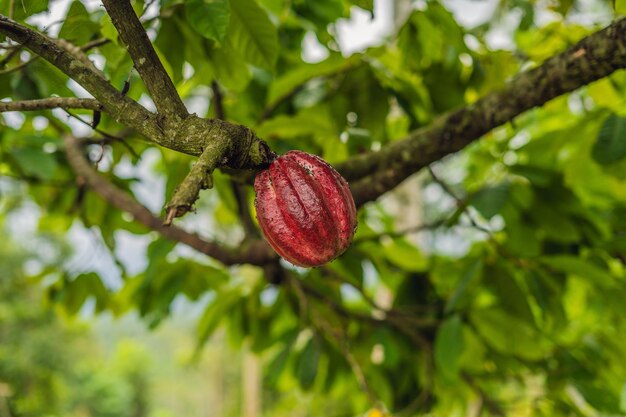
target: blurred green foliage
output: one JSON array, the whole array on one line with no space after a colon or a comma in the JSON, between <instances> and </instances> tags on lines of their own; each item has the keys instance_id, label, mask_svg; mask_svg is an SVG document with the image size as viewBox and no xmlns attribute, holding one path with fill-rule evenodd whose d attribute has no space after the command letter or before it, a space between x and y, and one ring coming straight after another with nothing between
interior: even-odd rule
<instances>
[{"instance_id":1,"label":"blurred green foliage","mask_svg":"<svg viewBox=\"0 0 626 417\"><path fill-rule=\"evenodd\" d=\"M140 382L145 378L145 367L138 357L125 358L122 352L112 363L120 369L101 367L104 356L83 324L69 321L56 315L48 303L44 303L45 297L35 274L27 274L24 265L38 263L37 257L30 254L18 243L4 238L0 246L0 262L2 266L0 322L0 414L4 416L29 416L56 415L77 416L84 415L137 417L145 414L137 413L139 399L144 394L145 388Z\"/></svg>"},{"instance_id":2,"label":"blurred green foliage","mask_svg":"<svg viewBox=\"0 0 626 417\"><path fill-rule=\"evenodd\" d=\"M62 249L64 237L76 228L102 242L107 268L65 262L72 257L64 249L47 261L40 241L25 252L9 238L0 241L0 398L14 415L169 416L173 409L151 407L149 365L133 345L121 346L113 365L99 366L100 355L82 328L68 318L90 311L118 316L138 314L154 332L165 326L177 303L194 305L196 357L225 338L234 350L246 345L262 360L264 416L383 415L379 408L398 416L447 415L573 416L626 415L626 363L624 303L626 296L626 122L626 74L620 73L552 101L495 130L465 150L432 166L437 178L424 173L391 196L362 208L355 242L344 256L324 268L305 270L284 265L292 278L270 285L263 269L247 266L229 268L156 236L76 182L64 157L58 131L71 122L63 113L33 112L12 121L0 118L0 173L24 184L17 197L3 191L2 215L15 216L20 204L37 206L37 236L53 237L45 245ZM477 27L463 27L442 2L419 1L380 44L349 56L341 53L338 22L361 9L374 12L372 0L162 0L143 18L159 53L185 101L206 117L215 116L210 83L220 84L227 119L253 127L279 153L295 148L315 153L334 163L403 138L409 131L426 126L442 113L471 102L496 89L521 70L535 66L625 12L622 2L589 1L496 1L493 17ZM119 141L107 144L99 172L150 207L160 207L188 171L192 158L164 149L155 149L127 132L121 132L138 157ZM113 84L122 87L133 65L103 9L73 1L59 33L78 45L102 37L111 41L91 51ZM181 225L235 247L245 235L229 176L215 174L215 189L202 194L197 213L186 216ZM0 73L0 98L22 99L74 94L63 75L39 59L18 72ZM15 8L15 18L21 21L48 8L48 1L31 1ZM315 39L326 56L317 63L302 60L304 39ZM192 395L199 379L185 373L175 381ZM136 99L146 96L142 83L133 72L129 95ZM238 365L225 359L230 387L239 383ZM222 415L238 415L241 398L233 394ZM494 48L493 35L504 30L511 46ZM114 133L120 130L114 120L103 115L101 129ZM102 148L90 144L85 150L96 160ZM24 270L27 258L46 266ZM252 208L253 195L248 191L245 203ZM9 1L1 3L0 12L7 14ZM135 1L140 15L145 3ZM90 113L76 111L86 121Z\"/></svg>"}]
</instances>

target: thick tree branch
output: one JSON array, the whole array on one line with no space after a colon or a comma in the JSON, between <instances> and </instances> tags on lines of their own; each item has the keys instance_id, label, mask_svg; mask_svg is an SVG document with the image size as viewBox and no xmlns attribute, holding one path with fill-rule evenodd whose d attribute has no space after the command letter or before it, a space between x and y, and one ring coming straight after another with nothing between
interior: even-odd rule
<instances>
[{"instance_id":1,"label":"thick tree branch","mask_svg":"<svg viewBox=\"0 0 626 417\"><path fill-rule=\"evenodd\" d=\"M175 86L165 70L152 45L143 26L134 11L129 0L103 0L103 4L111 18L134 63L136 69L144 82L154 101L159 113L168 119L173 117L177 121L184 119L189 115L186 108L176 90Z\"/></svg>"},{"instance_id":2,"label":"thick tree branch","mask_svg":"<svg viewBox=\"0 0 626 417\"><path fill-rule=\"evenodd\" d=\"M30 100L6 102L0 100L0 112L25 111L31 111L57 108L68 109L85 109L101 111L103 107L97 100L93 99L58 97L50 97L52 98Z\"/></svg>"},{"instance_id":3,"label":"thick tree branch","mask_svg":"<svg viewBox=\"0 0 626 417\"><path fill-rule=\"evenodd\" d=\"M351 188L358 206L375 199L401 182L413 173L432 162L459 150L492 129L505 123L528 109L539 106L551 99L609 75L616 70L626 67L626 19L622 19L605 29L587 37L564 53L554 56L535 69L518 75L501 90L465 107L441 117L428 127L413 133L406 139L387 146L378 152L356 156L338 167L347 179L353 181ZM163 126L160 119L129 98L123 96L102 77L54 41L5 17L0 15L0 31L45 58L88 90L115 119L162 146L191 155L200 155L211 141L219 141L218 150L224 157L219 165L235 169L258 167L269 162L273 155L267 146L247 128L218 120L201 119L192 115L179 124Z\"/></svg>"},{"instance_id":4,"label":"thick tree branch","mask_svg":"<svg viewBox=\"0 0 626 417\"><path fill-rule=\"evenodd\" d=\"M472 104L442 116L430 126L412 133L408 138L384 147L381 151L357 156L340 165L339 170L349 180L360 180L352 184L351 188L358 206L373 200L396 186L413 173L448 154L458 151L496 127L500 126L529 109L540 106L554 98L577 89L582 86L605 77L617 70L626 67L626 19L621 19L606 28L587 37L566 51L549 59L536 68L518 75L501 90L488 95Z\"/></svg>"},{"instance_id":5,"label":"thick tree branch","mask_svg":"<svg viewBox=\"0 0 626 417\"><path fill-rule=\"evenodd\" d=\"M136 130L146 137L158 143L165 142L163 131L159 126L156 116L131 99L123 95L116 89L99 73L94 71L71 53L50 38L5 17L0 14L0 32L17 42L21 44L48 61L82 86L98 100L104 106L104 111L117 121Z\"/></svg>"},{"instance_id":6,"label":"thick tree branch","mask_svg":"<svg viewBox=\"0 0 626 417\"><path fill-rule=\"evenodd\" d=\"M91 188L112 205L131 214L135 220L147 227L158 232L168 239L188 245L198 251L216 259L227 265L246 263L257 265L263 265L275 261L277 256L265 242L258 240L247 244L237 250L226 248L213 242L207 241L195 234L187 232L175 226L164 226L161 219L153 214L129 195L116 187L96 172L83 155L79 141L71 136L64 134L64 140L68 162L78 176Z\"/></svg>"},{"instance_id":7,"label":"thick tree branch","mask_svg":"<svg viewBox=\"0 0 626 417\"><path fill-rule=\"evenodd\" d=\"M57 42L0 14L0 32L17 42L25 46L48 61L82 86L102 104L105 112L124 125L136 131L149 140L161 146L190 155L199 156L210 142L216 142L222 156L221 165L234 169L253 169L268 163L274 156L268 146L249 129L243 126L213 119L205 119L192 115L179 123L175 123L171 120L164 124L162 118L152 113L113 87L103 76L63 47Z\"/></svg>"}]
</instances>

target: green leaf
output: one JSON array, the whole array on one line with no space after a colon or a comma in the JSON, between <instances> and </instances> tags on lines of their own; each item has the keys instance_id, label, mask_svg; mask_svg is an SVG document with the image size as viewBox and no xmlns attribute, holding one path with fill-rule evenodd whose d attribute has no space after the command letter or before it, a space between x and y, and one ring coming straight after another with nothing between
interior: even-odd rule
<instances>
[{"instance_id":1,"label":"green leaf","mask_svg":"<svg viewBox=\"0 0 626 417\"><path fill-rule=\"evenodd\" d=\"M283 115L277 116L262 123L256 130L257 134L267 140L276 139L288 139L308 137L321 137L325 138L334 135L338 135L332 122L330 114L322 108L312 108L310 109L304 109L293 116Z\"/></svg>"},{"instance_id":2,"label":"green leaf","mask_svg":"<svg viewBox=\"0 0 626 417\"><path fill-rule=\"evenodd\" d=\"M206 38L215 40L221 43L224 39L228 31L231 10L229 0L189 0L185 5L185 11L186 19L197 33Z\"/></svg>"},{"instance_id":3,"label":"green leaf","mask_svg":"<svg viewBox=\"0 0 626 417\"><path fill-rule=\"evenodd\" d=\"M28 147L30 148L18 148L12 150L11 154L21 169L25 174L37 177L43 179L51 179L56 171L58 164L54 156L43 151L41 149Z\"/></svg>"},{"instance_id":4,"label":"green leaf","mask_svg":"<svg viewBox=\"0 0 626 417\"><path fill-rule=\"evenodd\" d=\"M88 227L104 225L108 210L110 208L107 202L98 194L89 190L84 196L81 206L81 217L85 226Z\"/></svg>"},{"instance_id":5,"label":"green leaf","mask_svg":"<svg viewBox=\"0 0 626 417\"><path fill-rule=\"evenodd\" d=\"M622 386L620 397L620 411L626 413L626 381Z\"/></svg>"},{"instance_id":6,"label":"green leaf","mask_svg":"<svg viewBox=\"0 0 626 417\"><path fill-rule=\"evenodd\" d=\"M11 1L7 0L3 0L0 5L0 9L4 15L9 15L9 10L10 4L13 4L14 16L13 15L14 20L21 21L34 14L40 13L48 10L48 0L16 0L12 3Z\"/></svg>"},{"instance_id":7,"label":"green leaf","mask_svg":"<svg viewBox=\"0 0 626 417\"><path fill-rule=\"evenodd\" d=\"M534 323L534 317L530 306L528 302L528 296L520 284L515 274L516 269L510 267L508 263L504 262L500 262L495 264L486 266L483 275L483 282L489 286L500 301L500 306L509 313L521 319L530 323Z\"/></svg>"},{"instance_id":8,"label":"green leaf","mask_svg":"<svg viewBox=\"0 0 626 417\"><path fill-rule=\"evenodd\" d=\"M59 37L68 40L77 45L81 45L88 42L93 37L98 34L100 27L98 24L90 20L90 15L83 4L77 0L72 3L59 33Z\"/></svg>"},{"instance_id":9,"label":"green leaf","mask_svg":"<svg viewBox=\"0 0 626 417\"><path fill-rule=\"evenodd\" d=\"M11 86L13 89L14 95L14 99L36 99L42 97L38 84L29 73L21 72L15 76L11 79Z\"/></svg>"},{"instance_id":10,"label":"green leaf","mask_svg":"<svg viewBox=\"0 0 626 417\"><path fill-rule=\"evenodd\" d=\"M307 390L313 386L317 373L320 354L320 349L318 344L314 338L311 338L301 353L296 364L296 375L302 389Z\"/></svg>"},{"instance_id":11,"label":"green leaf","mask_svg":"<svg viewBox=\"0 0 626 417\"><path fill-rule=\"evenodd\" d=\"M470 204L480 212L483 217L489 219L499 213L506 203L509 193L509 184L500 184L495 186L484 188L477 192L472 198Z\"/></svg>"},{"instance_id":12,"label":"green leaf","mask_svg":"<svg viewBox=\"0 0 626 417\"><path fill-rule=\"evenodd\" d=\"M456 315L444 321L439 328L435 340L434 353L436 366L446 380L454 380L458 377L459 361L463 352L464 344L463 325L458 315Z\"/></svg>"},{"instance_id":13,"label":"green leaf","mask_svg":"<svg viewBox=\"0 0 626 417\"><path fill-rule=\"evenodd\" d=\"M238 290L228 290L226 291L217 292L215 299L211 302L198 322L197 331L197 349L201 348L208 340L223 321L224 316L228 314L229 310L235 306L235 304L242 298Z\"/></svg>"},{"instance_id":14,"label":"green leaf","mask_svg":"<svg viewBox=\"0 0 626 417\"><path fill-rule=\"evenodd\" d=\"M306 0L294 2L292 7L297 14L313 23L317 28L321 32L325 31L327 26L341 17L345 17L344 11L344 6L343 2L336 0Z\"/></svg>"},{"instance_id":15,"label":"green leaf","mask_svg":"<svg viewBox=\"0 0 626 417\"><path fill-rule=\"evenodd\" d=\"M573 384L580 393L591 408L598 411L600 416L617 416L619 412L620 399L617 390L609 390L604 386L600 386L597 381L591 380L587 378L581 378L578 380L572 381ZM597 366L601 366L599 362Z\"/></svg>"},{"instance_id":16,"label":"green leaf","mask_svg":"<svg viewBox=\"0 0 626 417\"><path fill-rule=\"evenodd\" d=\"M278 37L276 28L272 23L264 10L257 4L255 0L231 0L231 17L228 35L229 40L234 49L239 52L244 59L251 64L269 70L273 70L278 56Z\"/></svg>"},{"instance_id":17,"label":"green leaf","mask_svg":"<svg viewBox=\"0 0 626 417\"><path fill-rule=\"evenodd\" d=\"M592 156L595 161L601 165L605 165L613 163L623 159L626 155L626 119L612 113L606 120L599 131L597 139L592 148Z\"/></svg>"},{"instance_id":18,"label":"green leaf","mask_svg":"<svg viewBox=\"0 0 626 417\"><path fill-rule=\"evenodd\" d=\"M547 340L532 326L514 316L512 316L499 309L473 311L470 316L471 321L485 342L497 351L503 354L511 354L527 360L538 360L544 357L549 352L550 346Z\"/></svg>"},{"instance_id":19,"label":"green leaf","mask_svg":"<svg viewBox=\"0 0 626 417\"><path fill-rule=\"evenodd\" d=\"M592 263L591 261L569 255L554 255L552 256L544 256L539 259L541 263L549 267L568 274L573 275L590 280L591 282L604 288L608 288L615 284L615 281L608 271Z\"/></svg>"},{"instance_id":20,"label":"green leaf","mask_svg":"<svg viewBox=\"0 0 626 417\"><path fill-rule=\"evenodd\" d=\"M251 73L244 59L235 49L232 45L232 41L229 37L223 47L216 47L208 51L208 57L216 78L221 84L230 89L236 91L243 91L249 83L251 78Z\"/></svg>"},{"instance_id":21,"label":"green leaf","mask_svg":"<svg viewBox=\"0 0 626 417\"><path fill-rule=\"evenodd\" d=\"M478 260L468 269L460 280L454 291L452 295L446 304L444 312L447 313L454 311L461 298L463 297L470 282L474 277L481 269L482 265L482 261Z\"/></svg>"},{"instance_id":22,"label":"green leaf","mask_svg":"<svg viewBox=\"0 0 626 417\"><path fill-rule=\"evenodd\" d=\"M177 22L173 19L163 19L161 22L161 26L157 37L155 41L156 46L166 58L172 68L173 76L173 81L177 84L182 78L183 65L185 61L185 49L180 47L180 41L184 36L178 27Z\"/></svg>"},{"instance_id":23,"label":"green leaf","mask_svg":"<svg viewBox=\"0 0 626 417\"><path fill-rule=\"evenodd\" d=\"M518 218L505 218L506 222L506 228L505 230L507 234L506 246L512 254L525 257L538 256L541 252L541 243L537 236L537 230L530 228L522 221Z\"/></svg>"},{"instance_id":24,"label":"green leaf","mask_svg":"<svg viewBox=\"0 0 626 417\"><path fill-rule=\"evenodd\" d=\"M97 312L102 311L106 306L108 299L108 293L99 276L93 272L85 273L65 282L61 294L64 306L68 313L72 315L77 314L87 299L92 295L95 299Z\"/></svg>"},{"instance_id":25,"label":"green leaf","mask_svg":"<svg viewBox=\"0 0 626 417\"><path fill-rule=\"evenodd\" d=\"M354 127L366 129L370 132L373 141L385 142L385 128L387 117L389 113L388 93L383 84L376 76L373 70L367 66L360 66L341 79L339 94L334 95L331 105L334 117L342 117L336 122L345 125L345 114L356 113L356 123Z\"/></svg>"},{"instance_id":26,"label":"green leaf","mask_svg":"<svg viewBox=\"0 0 626 417\"><path fill-rule=\"evenodd\" d=\"M387 259L392 263L408 271L418 272L425 271L428 266L427 260L418 248L410 243L405 239L394 239L392 242L383 246L383 251Z\"/></svg>"},{"instance_id":27,"label":"green leaf","mask_svg":"<svg viewBox=\"0 0 626 417\"><path fill-rule=\"evenodd\" d=\"M103 36L118 45L119 35L108 14L104 14L100 22L100 31Z\"/></svg>"},{"instance_id":28,"label":"green leaf","mask_svg":"<svg viewBox=\"0 0 626 417\"><path fill-rule=\"evenodd\" d=\"M626 0L613 0L613 6L615 13L623 15L626 15Z\"/></svg>"},{"instance_id":29,"label":"green leaf","mask_svg":"<svg viewBox=\"0 0 626 417\"><path fill-rule=\"evenodd\" d=\"M67 76L58 69L48 62L44 60L38 60L29 65L30 72L32 71L33 78L36 80L39 92L42 96L46 97L54 95L63 96L73 96L74 92L67 87Z\"/></svg>"},{"instance_id":30,"label":"green leaf","mask_svg":"<svg viewBox=\"0 0 626 417\"><path fill-rule=\"evenodd\" d=\"M533 207L531 215L542 232L551 240L565 243L578 241L580 238L580 225L571 220L564 212L555 210L552 205L544 204L538 204Z\"/></svg>"},{"instance_id":31,"label":"green leaf","mask_svg":"<svg viewBox=\"0 0 626 417\"><path fill-rule=\"evenodd\" d=\"M275 15L279 15L285 8L285 6L286 0L259 0L260 4L266 9Z\"/></svg>"},{"instance_id":32,"label":"green leaf","mask_svg":"<svg viewBox=\"0 0 626 417\"><path fill-rule=\"evenodd\" d=\"M297 330L287 332L282 338L285 342L284 346L269 364L266 376L268 385L272 385L276 384L285 367L292 352L294 343L295 343L300 332Z\"/></svg>"},{"instance_id":33,"label":"green leaf","mask_svg":"<svg viewBox=\"0 0 626 417\"><path fill-rule=\"evenodd\" d=\"M374 0L349 0L349 3L368 11L372 13L373 15L374 9Z\"/></svg>"},{"instance_id":34,"label":"green leaf","mask_svg":"<svg viewBox=\"0 0 626 417\"><path fill-rule=\"evenodd\" d=\"M333 53L326 60L313 64L304 64L289 71L277 78L270 86L267 101L269 106L283 99L308 81L318 77L322 77L348 69L356 63L356 57L345 59L338 53Z\"/></svg>"}]
</instances>

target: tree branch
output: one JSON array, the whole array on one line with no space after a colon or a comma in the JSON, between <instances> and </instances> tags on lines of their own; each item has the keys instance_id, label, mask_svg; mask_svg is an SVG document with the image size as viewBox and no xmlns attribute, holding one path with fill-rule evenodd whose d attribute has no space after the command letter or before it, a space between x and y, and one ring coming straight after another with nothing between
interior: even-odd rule
<instances>
[{"instance_id":1,"label":"tree branch","mask_svg":"<svg viewBox=\"0 0 626 417\"><path fill-rule=\"evenodd\" d=\"M103 106L105 111L117 121L136 130L146 137L158 143L165 142L164 134L157 121L156 116L128 97L124 96L116 89L99 73L91 69L71 53L63 48L52 39L42 34L24 26L0 14L0 32L34 52L48 61L82 86L98 100Z\"/></svg>"},{"instance_id":2,"label":"tree branch","mask_svg":"<svg viewBox=\"0 0 626 417\"><path fill-rule=\"evenodd\" d=\"M152 45L143 26L134 11L129 0L103 0L103 4L111 18L134 63L135 67L145 84L153 99L159 113L169 119L173 117L176 122L188 117L188 113L172 81L165 70Z\"/></svg>"},{"instance_id":3,"label":"tree branch","mask_svg":"<svg viewBox=\"0 0 626 417\"><path fill-rule=\"evenodd\" d=\"M89 127L102 136L102 139L88 138L80 138L81 144L94 144L105 145L112 142L117 142L122 144L137 161L141 157L128 142L124 138L119 135L114 135L100 129L78 116L65 109L65 111L68 115L83 124ZM123 136L131 134L131 129L126 131L122 131ZM63 133L63 128L59 129L55 129ZM48 118L48 120L53 120L55 119Z\"/></svg>"},{"instance_id":4,"label":"tree branch","mask_svg":"<svg viewBox=\"0 0 626 417\"><path fill-rule=\"evenodd\" d=\"M472 214L472 212L468 210L468 197L464 198L459 197L446 182L439 177L434 171L431 166L427 166L428 170L434 182L442 188L445 193L455 200L459 215L464 214L466 215L472 227L486 234L491 238L493 238L493 234L491 230L477 223L478 222ZM451 215L455 217L455 214Z\"/></svg>"},{"instance_id":5,"label":"tree branch","mask_svg":"<svg viewBox=\"0 0 626 417\"><path fill-rule=\"evenodd\" d=\"M237 250L226 248L216 243L204 240L197 235L174 226L167 227L163 225L161 219L153 214L129 195L116 187L97 173L85 158L83 154L77 139L69 135L64 135L64 139L68 161L70 165L78 176L98 194L112 205L131 214L135 220L147 227L158 232L166 238L175 241L188 245L198 251L218 260L227 265L246 263L257 265L264 265L274 261L277 256L265 242L260 240L251 242Z\"/></svg>"},{"instance_id":6,"label":"tree branch","mask_svg":"<svg viewBox=\"0 0 626 417\"><path fill-rule=\"evenodd\" d=\"M107 43L111 41L103 37L87 43L80 47L75 47L74 44L69 52L84 52ZM40 58L40 56L36 55L28 60L10 68L4 69L0 69L0 76L18 71L28 66ZM8 56L6 61L0 62L0 68L4 68L4 64L8 63L10 57ZM15 53L20 51L23 45L17 45L19 46L11 51ZM68 50L67 46L72 45L66 41L60 45ZM81 58L83 62L88 61L88 58L83 54ZM90 61L88 65L93 69L94 68ZM57 39L57 43L61 40Z\"/></svg>"},{"instance_id":7,"label":"tree branch","mask_svg":"<svg viewBox=\"0 0 626 417\"><path fill-rule=\"evenodd\" d=\"M101 111L103 107L97 100L93 99L76 98L56 97L50 97L52 98L8 102L0 101L0 112L25 111L43 110L56 108L69 109L85 109Z\"/></svg>"},{"instance_id":8,"label":"tree branch","mask_svg":"<svg viewBox=\"0 0 626 417\"><path fill-rule=\"evenodd\" d=\"M15 48L9 49L5 55L0 60L0 70L4 69L5 66L17 55L18 55L21 50L21 45L17 45Z\"/></svg>"},{"instance_id":9,"label":"tree branch","mask_svg":"<svg viewBox=\"0 0 626 417\"><path fill-rule=\"evenodd\" d=\"M166 213L165 225L170 225L175 217L180 217L190 211L198 198L201 190L213 188L212 173L222 157L218 150L216 142L212 142L203 152L193 166L188 174L182 182L176 189L173 196L166 207Z\"/></svg>"},{"instance_id":10,"label":"tree branch","mask_svg":"<svg viewBox=\"0 0 626 417\"><path fill-rule=\"evenodd\" d=\"M65 49L51 38L0 15L0 32L17 42L25 46L48 61L82 86L102 104L105 112L124 125L138 132L147 139L161 146L190 155L199 156L210 142L217 142L222 156L222 165L234 169L254 169L269 163L275 156L268 146L249 129L244 126L213 119L205 119L192 115L179 123L174 123L172 119L164 125L162 118L148 111L138 103L123 94L115 88L98 72L93 70L81 60Z\"/></svg>"},{"instance_id":11,"label":"tree branch","mask_svg":"<svg viewBox=\"0 0 626 417\"><path fill-rule=\"evenodd\" d=\"M213 114L216 119L226 120L225 111L223 101L223 95L218 83L214 80L211 85L212 97Z\"/></svg>"},{"instance_id":12,"label":"tree branch","mask_svg":"<svg viewBox=\"0 0 626 417\"><path fill-rule=\"evenodd\" d=\"M364 154L352 158L337 167L347 180L357 180L351 187L357 206L376 199L425 166L451 153L457 152L486 133L528 110L542 105L552 99L607 76L615 71L626 67L626 19L621 19L606 28L587 37L566 51L549 59L536 68L518 75L501 90L488 95L474 103L440 117L432 125L414 132L405 139L386 146L381 151Z\"/></svg>"}]
</instances>

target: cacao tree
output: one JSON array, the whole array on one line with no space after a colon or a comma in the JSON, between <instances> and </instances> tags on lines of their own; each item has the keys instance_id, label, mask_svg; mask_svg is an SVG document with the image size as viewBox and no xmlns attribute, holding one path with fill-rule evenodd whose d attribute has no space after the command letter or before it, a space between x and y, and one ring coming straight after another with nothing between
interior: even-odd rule
<instances>
[{"instance_id":1,"label":"cacao tree","mask_svg":"<svg viewBox=\"0 0 626 417\"><path fill-rule=\"evenodd\" d=\"M457 1L377 2L370 0L135 0L71 1L64 12L49 0L3 0L0 4L0 174L2 178L2 219L9 235L21 232L10 224L24 215L36 222L34 237L89 235L104 247L97 259L77 265L48 254L64 245L48 241L30 261L28 284L45 288L47 299L71 315L87 308L120 316L137 311L149 327L158 327L181 297L205 307L197 322L198 351L222 328L235 346L248 345L263 361L263 384L271 394L270 405L293 402L294 389L324 400L308 407L309 415L550 415L626 415L626 350L624 343L626 168L626 74L626 5L621 1L494 1L486 19L472 25L463 13L486 2L462 6ZM341 32L350 17L374 18L380 10L395 10L394 25L376 44L348 53ZM297 173L272 184L265 173L280 159L310 154L316 163L287 166ZM291 192L311 225L285 215L290 201L261 194ZM289 251L304 248L329 263L301 261ZM310 192L320 205L311 208L302 194ZM50 13L61 13L61 20L50 22Z\"/></svg>"}]
</instances>

